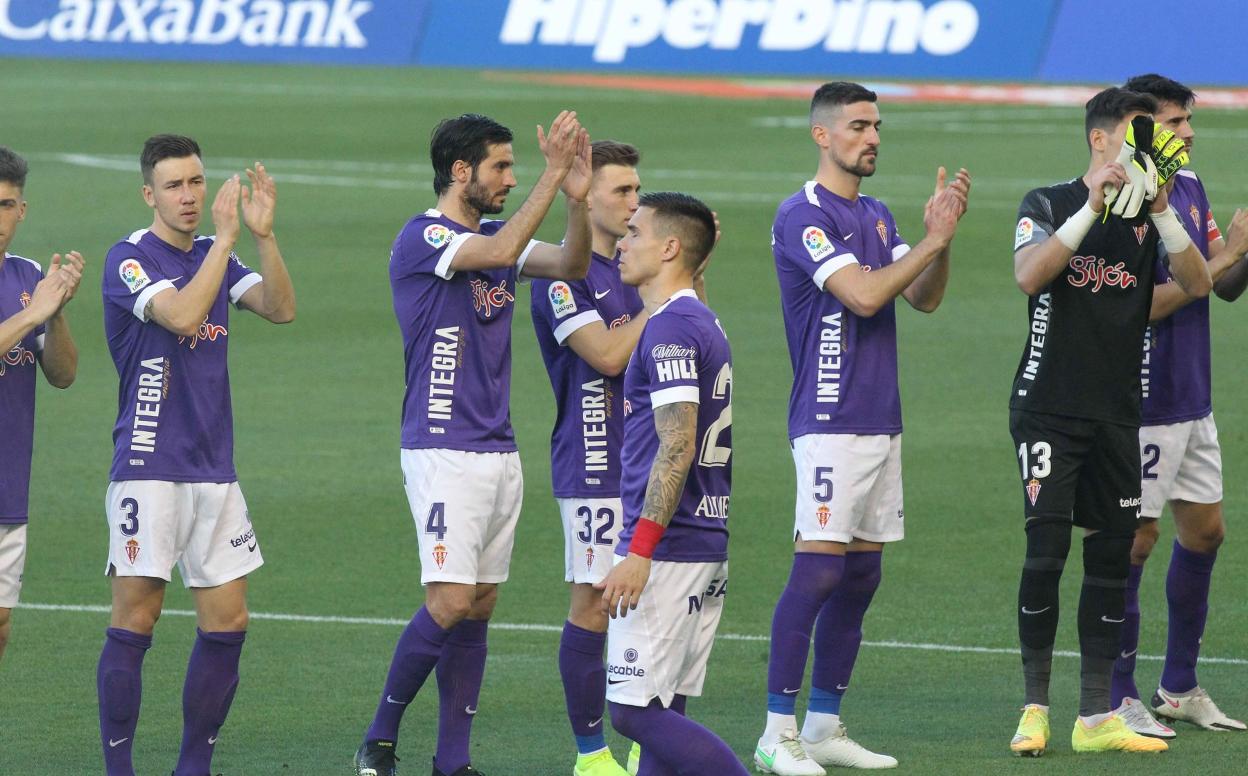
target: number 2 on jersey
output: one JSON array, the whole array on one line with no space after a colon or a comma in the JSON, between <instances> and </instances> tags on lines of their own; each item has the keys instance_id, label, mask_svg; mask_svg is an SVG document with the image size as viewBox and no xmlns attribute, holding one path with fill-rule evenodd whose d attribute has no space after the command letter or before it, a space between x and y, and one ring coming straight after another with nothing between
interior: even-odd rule
<instances>
[{"instance_id":1,"label":"number 2 on jersey","mask_svg":"<svg viewBox=\"0 0 1248 776\"><path fill-rule=\"evenodd\" d=\"M727 465L732 451L731 446L722 446L718 444L720 436L731 427L732 421L731 395L732 374L731 365L725 363L717 375L711 396L716 400L728 399L728 402L717 419L707 429L702 440L699 464L706 467L715 467Z\"/></svg>"}]
</instances>

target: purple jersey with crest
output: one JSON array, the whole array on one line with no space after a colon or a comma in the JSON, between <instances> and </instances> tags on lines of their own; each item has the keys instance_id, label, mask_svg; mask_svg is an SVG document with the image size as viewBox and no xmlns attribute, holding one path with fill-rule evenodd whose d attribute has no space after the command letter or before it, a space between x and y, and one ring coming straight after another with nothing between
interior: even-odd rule
<instances>
[{"instance_id":1,"label":"purple jersey with crest","mask_svg":"<svg viewBox=\"0 0 1248 776\"><path fill-rule=\"evenodd\" d=\"M551 438L551 466L554 497L561 498L616 498L620 491L620 448L623 435L623 374L612 377L599 373L567 345L567 338L581 327L599 322L614 330L628 322L645 307L636 289L621 282L617 260L594 253L585 279L574 281L535 280L532 285L531 302L532 319L540 348L555 395L557 416Z\"/></svg>"},{"instance_id":2,"label":"purple jersey with crest","mask_svg":"<svg viewBox=\"0 0 1248 776\"><path fill-rule=\"evenodd\" d=\"M688 402L697 403L696 448L681 497L669 525L653 555L653 560L687 562L715 562L727 559L728 535L727 521L731 483L731 404L732 370L729 344L715 314L686 289L674 294L648 321L626 370L621 488L624 522L616 552L626 556L636 524L641 515L652 465L659 451L659 438L655 427L654 410L666 404Z\"/></svg>"},{"instance_id":3,"label":"purple jersey with crest","mask_svg":"<svg viewBox=\"0 0 1248 776\"><path fill-rule=\"evenodd\" d=\"M1166 319L1151 324L1146 334L1141 377L1143 425L1162 425L1204 418L1212 412L1211 381L1210 312L1208 296L1185 305ZM1168 199L1198 250L1209 260L1209 244L1221 237L1202 183L1193 171L1180 170ZM1159 245L1154 285L1173 282L1164 245Z\"/></svg>"},{"instance_id":4,"label":"purple jersey with crest","mask_svg":"<svg viewBox=\"0 0 1248 776\"><path fill-rule=\"evenodd\" d=\"M227 360L228 336L228 307L263 279L231 253L224 280L203 322L192 336L181 336L144 317L145 306L158 292L186 287L200 268L213 243L213 237L197 236L190 251L181 251L144 228L114 245L105 257L102 285L105 330L110 351L119 375L118 415L113 434L115 448L110 480L158 480L182 482L232 482L237 479L233 461L232 411Z\"/></svg>"},{"instance_id":5,"label":"purple jersey with crest","mask_svg":"<svg viewBox=\"0 0 1248 776\"><path fill-rule=\"evenodd\" d=\"M478 234L490 236L502 228L504 221L482 220L478 232L452 220L433 208L408 221L394 241L389 267L394 309L404 341L406 388L402 417L401 447L405 449L438 448L477 452L509 452L517 450L509 415L511 364L511 322L514 310L515 285L524 257L515 267L486 271L454 271L449 266L462 244Z\"/></svg>"},{"instance_id":6,"label":"purple jersey with crest","mask_svg":"<svg viewBox=\"0 0 1248 776\"><path fill-rule=\"evenodd\" d=\"M28 333L0 358L0 422L5 430L4 441L0 445L0 525L27 523L28 515L28 498L34 430L35 404L36 359L43 346L44 326L40 325ZM29 303L37 285L43 276L39 264L26 258L5 253L0 268L0 321L6 320L24 309Z\"/></svg>"},{"instance_id":7,"label":"purple jersey with crest","mask_svg":"<svg viewBox=\"0 0 1248 776\"><path fill-rule=\"evenodd\" d=\"M900 236L892 215L884 204L868 195L849 201L812 181L779 205L773 228L772 247L779 280L781 303L794 378L789 405L789 439L808 434L898 434L902 428L897 372L895 307L892 300L871 317L858 317L835 296L824 291L824 282L837 270L870 271L885 267L910 250Z\"/></svg>"}]
</instances>

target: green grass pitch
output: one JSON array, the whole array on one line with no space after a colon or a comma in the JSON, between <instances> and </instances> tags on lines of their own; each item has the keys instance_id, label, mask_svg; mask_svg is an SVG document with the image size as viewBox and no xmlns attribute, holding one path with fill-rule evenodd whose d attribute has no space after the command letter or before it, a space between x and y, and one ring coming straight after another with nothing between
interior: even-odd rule
<instances>
[{"instance_id":1,"label":"green grass pitch","mask_svg":"<svg viewBox=\"0 0 1248 776\"><path fill-rule=\"evenodd\" d=\"M508 205L514 210L541 168L532 128L565 107L577 109L594 137L631 141L643 149L643 187L691 191L719 211L724 236L708 275L708 290L735 354L735 457L730 596L716 645L705 694L689 708L747 759L763 722L770 613L789 569L793 475L784 426L790 376L768 240L775 205L813 174L815 159L799 100L728 100L498 82L481 73L385 69L321 69L5 60L0 140L30 158L29 215L11 249L46 263L52 252L79 249L89 258L88 279L68 312L81 352L78 383L64 394L41 385L24 603L106 606L104 496L116 402L116 377L102 336L99 285L103 255L114 241L151 221L139 195L137 154L149 133L194 134L204 147L213 186L254 158L264 160L280 184L277 231L299 295L298 321L281 329L237 313L230 322L238 468L268 564L251 579L250 605L258 613L406 620L422 601L415 539L398 468L398 422L403 383L401 343L391 310L386 265L391 240L406 217L433 204L427 157L428 132L439 118L468 110L488 113L515 129L521 187ZM901 772L915 774L1125 774L1160 768L1204 774L1243 774L1248 735L1206 733L1187 726L1161 761L1117 755L1075 759L1066 741L1076 711L1077 659L1055 661L1053 749L1038 763L1014 760L1007 749L1022 698L1013 609L1023 545L1013 450L1006 428L1006 396L1024 337L1025 299L1012 282L1011 253L1015 208L1027 189L1082 174L1086 163L1081 108L888 104L878 173L863 189L891 204L904 236L916 241L937 165L969 167L975 177L971 206L955 241L949 294L936 315L899 312L909 537L887 551L885 580L866 622L866 640L844 711L852 736L901 760ZM516 301L512 413L527 474L526 507L495 622L540 628L496 628L474 738L474 761L491 776L567 774L574 756L556 667L557 631L566 613L559 520L549 491L547 443L554 405L530 327L526 289ZM399 625L256 619L250 629L238 696L216 752L215 769L231 776L344 774L377 700ZM101 772L93 678L107 614L20 608L0 675L0 774L45 770L74 775ZM1205 653L1202 682L1233 717L1248 714L1248 604L1241 592L1248 565L1242 514L1248 504L1244 340L1248 308L1214 303L1215 404L1223 441L1229 538L1217 567ZM166 614L147 660L135 759L142 774L168 774L177 756L182 676L194 629L190 617ZM1246 200L1243 114L1198 109L1194 168L1203 172L1220 221ZM437 698L430 683L407 714L399 749L404 773L428 773ZM1164 650L1164 579L1170 541L1164 537L1144 576L1141 655ZM1078 550L1070 560L1059 649L1073 650ZM1142 659L1138 674L1142 690L1156 681L1161 663ZM189 610L190 598L175 581L165 606ZM560 205L540 236L555 240L563 231ZM255 258L246 234L239 254Z\"/></svg>"}]
</instances>

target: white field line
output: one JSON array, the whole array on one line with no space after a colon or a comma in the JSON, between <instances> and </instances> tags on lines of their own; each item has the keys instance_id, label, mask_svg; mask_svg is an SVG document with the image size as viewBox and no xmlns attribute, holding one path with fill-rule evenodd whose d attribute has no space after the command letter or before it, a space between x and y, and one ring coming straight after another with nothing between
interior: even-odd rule
<instances>
[{"instance_id":1,"label":"white field line","mask_svg":"<svg viewBox=\"0 0 1248 776\"><path fill-rule=\"evenodd\" d=\"M250 619L260 620L323 624L404 627L410 622L405 619L251 612ZM1018 656L1018 649L993 647L958 645L890 640L878 641L865 640L861 643L867 647L957 653L985 654ZM38 611L105 614L111 611L109 606L93 605L20 603L18 608ZM557 633L562 631L562 626L526 623L491 622L490 627L497 630ZM767 642L770 636L751 634L719 633L715 638L726 641ZM1248 659L1200 656L1200 663L1208 664L1248 665ZM193 617L197 614L191 610L163 609L162 616ZM1163 661L1165 656L1137 655L1137 660L1152 661ZM1078 652L1061 650L1053 653L1060 657L1080 657Z\"/></svg>"}]
</instances>

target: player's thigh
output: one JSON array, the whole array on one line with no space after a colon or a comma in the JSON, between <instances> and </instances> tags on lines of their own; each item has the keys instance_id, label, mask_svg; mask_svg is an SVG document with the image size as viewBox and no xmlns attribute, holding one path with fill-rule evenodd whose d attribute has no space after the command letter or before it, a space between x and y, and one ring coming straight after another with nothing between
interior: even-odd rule
<instances>
[{"instance_id":1,"label":"player's thigh","mask_svg":"<svg viewBox=\"0 0 1248 776\"><path fill-rule=\"evenodd\" d=\"M1212 415L1191 422L1191 429L1174 481L1173 487L1168 496L1169 500L1183 501L1206 505L1217 504L1223 500L1223 485L1221 452L1217 429Z\"/></svg>"},{"instance_id":2,"label":"player's thigh","mask_svg":"<svg viewBox=\"0 0 1248 776\"><path fill-rule=\"evenodd\" d=\"M407 498L416 527L422 572L421 583L442 582L475 586L479 580L478 567L493 521L499 475L497 469L488 469L489 459L473 453L442 449L401 450L401 461Z\"/></svg>"},{"instance_id":3,"label":"player's thigh","mask_svg":"<svg viewBox=\"0 0 1248 776\"><path fill-rule=\"evenodd\" d=\"M1138 526L1141 508L1140 451L1137 428L1109 423L1098 423L1096 427L1095 442L1092 452L1081 471L1073 517L1074 524L1086 529L1133 535Z\"/></svg>"},{"instance_id":4,"label":"player's thigh","mask_svg":"<svg viewBox=\"0 0 1248 776\"><path fill-rule=\"evenodd\" d=\"M722 614L728 589L728 564L726 560L716 568L707 569L713 574L705 585L701 597L701 608L697 615L698 623L689 646L676 690L677 694L692 697L701 696L710 656Z\"/></svg>"},{"instance_id":5,"label":"player's thigh","mask_svg":"<svg viewBox=\"0 0 1248 776\"><path fill-rule=\"evenodd\" d=\"M1093 424L1083 420L1039 413L1010 411L1010 425L1020 480L1024 514L1027 522L1040 519L1069 520L1075 506L1080 473L1093 445Z\"/></svg>"},{"instance_id":6,"label":"player's thigh","mask_svg":"<svg viewBox=\"0 0 1248 776\"><path fill-rule=\"evenodd\" d=\"M249 618L246 602L247 578L243 576L212 587L196 587L192 589L196 607L198 628L206 632L237 632L247 630Z\"/></svg>"},{"instance_id":7,"label":"player's thigh","mask_svg":"<svg viewBox=\"0 0 1248 776\"><path fill-rule=\"evenodd\" d=\"M904 538L904 506L901 455L901 434L890 436L888 456L870 491L864 506L863 516L853 536L857 540L878 543L898 542Z\"/></svg>"},{"instance_id":8,"label":"player's thigh","mask_svg":"<svg viewBox=\"0 0 1248 776\"><path fill-rule=\"evenodd\" d=\"M617 498L557 498L564 533L565 547L565 581L581 584L593 584L603 581L609 572L612 564L611 558L623 523L621 499Z\"/></svg>"},{"instance_id":9,"label":"player's thigh","mask_svg":"<svg viewBox=\"0 0 1248 776\"><path fill-rule=\"evenodd\" d=\"M797 437L792 443L796 475L795 519L794 534L807 541L825 541L849 543L865 517L873 487L887 466L891 443L889 435L811 434Z\"/></svg>"},{"instance_id":10,"label":"player's thigh","mask_svg":"<svg viewBox=\"0 0 1248 776\"><path fill-rule=\"evenodd\" d=\"M613 702L644 707L656 697L667 707L680 686L690 653L697 643L705 594L721 563L685 563L655 560L652 564L650 577L636 609L610 621L608 628L607 673L607 699Z\"/></svg>"},{"instance_id":11,"label":"player's thigh","mask_svg":"<svg viewBox=\"0 0 1248 776\"><path fill-rule=\"evenodd\" d=\"M106 517L109 528L109 548L106 574L118 577L149 577L170 582L172 568L178 560L190 538L195 514L195 501L191 483L150 480L111 481L106 492Z\"/></svg>"},{"instance_id":12,"label":"player's thigh","mask_svg":"<svg viewBox=\"0 0 1248 776\"><path fill-rule=\"evenodd\" d=\"M15 525L0 525L0 608L11 609L17 606L21 590L26 554L26 545L27 527L25 523Z\"/></svg>"},{"instance_id":13,"label":"player's thigh","mask_svg":"<svg viewBox=\"0 0 1248 776\"><path fill-rule=\"evenodd\" d=\"M493 472L495 477L494 501L477 569L477 582L482 583L500 584L508 579L516 529L522 509L524 487L521 461L517 452L475 454L479 460L478 468L482 473Z\"/></svg>"},{"instance_id":14,"label":"player's thigh","mask_svg":"<svg viewBox=\"0 0 1248 776\"><path fill-rule=\"evenodd\" d=\"M1141 516L1153 518L1160 517L1167 502L1172 499L1177 477L1184 459L1194 424L1190 422L1148 426L1142 426L1139 431L1139 443L1141 463Z\"/></svg>"},{"instance_id":15,"label":"player's thigh","mask_svg":"<svg viewBox=\"0 0 1248 776\"><path fill-rule=\"evenodd\" d=\"M264 564L259 544L242 491L237 482L225 483L192 483L191 488L194 498L194 515L190 536L178 565L185 585L190 588L214 588L242 578Z\"/></svg>"}]
</instances>

